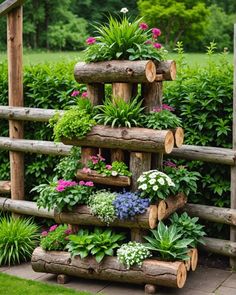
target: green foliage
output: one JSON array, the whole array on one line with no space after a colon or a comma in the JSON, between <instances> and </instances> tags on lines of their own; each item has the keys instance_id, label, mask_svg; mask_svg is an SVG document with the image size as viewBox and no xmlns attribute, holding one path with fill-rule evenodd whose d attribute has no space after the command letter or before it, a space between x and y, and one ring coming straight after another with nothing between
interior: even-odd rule
<instances>
[{"instance_id":1,"label":"green foliage","mask_svg":"<svg viewBox=\"0 0 236 295\"><path fill-rule=\"evenodd\" d=\"M117 251L117 258L120 263L126 266L127 269L131 269L129 268L134 265L135 266L141 267L144 259L145 259L151 256L151 254L149 250L142 244L134 241L135 242L130 241L129 243L125 244L122 245Z\"/></svg>"},{"instance_id":2,"label":"green foliage","mask_svg":"<svg viewBox=\"0 0 236 295\"><path fill-rule=\"evenodd\" d=\"M92 128L95 124L95 122L91 117L91 115L86 113L87 112L77 107L74 107L67 111L66 111L62 117L58 119L57 123L54 126L54 133L55 141L60 141L63 137L71 139L74 138L78 138L80 139L86 136L86 135Z\"/></svg>"},{"instance_id":3,"label":"green foliage","mask_svg":"<svg viewBox=\"0 0 236 295\"><path fill-rule=\"evenodd\" d=\"M113 127L127 127L129 128L133 126L140 126L140 122L142 118L142 112L144 108L141 107L143 101L139 101L138 96L129 102L126 102L121 98L112 98L114 99L107 98L102 106L98 106L99 114L96 115L94 119L96 120L98 124L110 125Z\"/></svg>"},{"instance_id":4,"label":"green foliage","mask_svg":"<svg viewBox=\"0 0 236 295\"><path fill-rule=\"evenodd\" d=\"M42 232L40 241L40 245L44 250L51 251L63 251L68 243L68 233L69 233L67 225L60 225L55 228L55 226L52 226L47 233L47 231Z\"/></svg>"},{"instance_id":5,"label":"green foliage","mask_svg":"<svg viewBox=\"0 0 236 295\"><path fill-rule=\"evenodd\" d=\"M204 244L202 237L206 234L205 233L203 229L205 227L197 223L199 219L199 218L196 217L192 218L185 212L180 215L180 216L176 213L173 214L170 219L171 223L176 226L179 231L182 235L183 238L187 239L191 239L193 240L190 246L195 248L196 246L197 248L198 243Z\"/></svg>"},{"instance_id":6,"label":"green foliage","mask_svg":"<svg viewBox=\"0 0 236 295\"><path fill-rule=\"evenodd\" d=\"M110 176L118 176L116 175L123 176L129 176L129 178L132 174L128 169L127 165L123 162L119 161L114 161L113 163L112 161L111 169L106 169L104 172L105 175Z\"/></svg>"},{"instance_id":7,"label":"green foliage","mask_svg":"<svg viewBox=\"0 0 236 295\"><path fill-rule=\"evenodd\" d=\"M177 127L181 127L182 125L181 119L171 112L167 110L161 110L163 111L156 112L152 112L146 115L145 116L143 124L144 127L161 130L164 129L173 129Z\"/></svg>"},{"instance_id":8,"label":"green foliage","mask_svg":"<svg viewBox=\"0 0 236 295\"><path fill-rule=\"evenodd\" d=\"M149 236L143 237L148 241L145 245L148 249L160 255L162 259L167 260L188 260L189 256L187 255L188 251L188 247L193 243L193 239L187 239L183 238L183 235L179 231L176 225L172 225L168 227L166 226L160 221L156 230L151 230L153 236L149 237Z\"/></svg>"},{"instance_id":9,"label":"green foliage","mask_svg":"<svg viewBox=\"0 0 236 295\"><path fill-rule=\"evenodd\" d=\"M115 210L113 203L117 195L116 193L112 193L108 191L103 190L99 190L101 191L98 191L92 195L91 196L89 200L89 206L92 213L93 214L97 216L102 222L104 222L109 225L112 222L116 219L116 215Z\"/></svg>"},{"instance_id":10,"label":"green foliage","mask_svg":"<svg viewBox=\"0 0 236 295\"><path fill-rule=\"evenodd\" d=\"M39 238L38 233L38 227L33 223L32 219L23 219L17 218L17 219L10 217L11 218L2 217L0 220L0 265L7 265L18 264L24 261L28 261L30 258L33 251L37 244Z\"/></svg>"},{"instance_id":11,"label":"green foliage","mask_svg":"<svg viewBox=\"0 0 236 295\"><path fill-rule=\"evenodd\" d=\"M105 256L113 256L115 249L119 247L119 243L125 238L124 234L115 234L109 229L104 230L97 228L93 231L95 232L90 233L86 230L81 229L77 235L72 235L68 237L70 241L67 247L72 256L76 256L79 255L82 259L86 257L90 254L94 256L97 262L100 263Z\"/></svg>"},{"instance_id":12,"label":"green foliage","mask_svg":"<svg viewBox=\"0 0 236 295\"><path fill-rule=\"evenodd\" d=\"M175 195L179 192L181 192L188 196L192 193L196 193L197 191L197 182L201 176L198 172L192 171L188 171L184 166L174 167L164 166L164 171L172 180L175 184L175 186L170 188L171 193Z\"/></svg>"}]
</instances>

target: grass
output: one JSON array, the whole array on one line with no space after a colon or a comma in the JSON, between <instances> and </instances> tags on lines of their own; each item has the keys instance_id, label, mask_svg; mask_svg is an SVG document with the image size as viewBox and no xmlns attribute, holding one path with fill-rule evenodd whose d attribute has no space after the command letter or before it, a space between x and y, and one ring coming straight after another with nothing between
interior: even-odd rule
<instances>
[{"instance_id":1,"label":"grass","mask_svg":"<svg viewBox=\"0 0 236 295\"><path fill-rule=\"evenodd\" d=\"M37 52L31 51L33 52L25 52L24 55L24 64L27 65L32 65L42 63L55 63L59 61L64 61L68 60L69 61L74 60L75 62L81 60L83 60L83 52L45 52L41 52L35 51ZM207 60L207 55L203 53L187 53L185 54L186 62L190 65L197 65L202 66L206 64ZM5 60L7 59L6 52L0 52L0 62ZM171 53L168 55L168 59L175 59L177 58L177 54L175 53ZM231 54L228 54L228 60L233 63L233 54L229 53ZM220 54L215 54L214 57L217 62L220 58Z\"/></svg>"},{"instance_id":2,"label":"grass","mask_svg":"<svg viewBox=\"0 0 236 295\"><path fill-rule=\"evenodd\" d=\"M6 274L0 273L0 294L3 295L19 295L23 294L32 295L66 295L92 295L92 293L76 291L71 289L63 288L65 287L54 286L35 281L22 279L14 276L10 276Z\"/></svg>"}]
</instances>

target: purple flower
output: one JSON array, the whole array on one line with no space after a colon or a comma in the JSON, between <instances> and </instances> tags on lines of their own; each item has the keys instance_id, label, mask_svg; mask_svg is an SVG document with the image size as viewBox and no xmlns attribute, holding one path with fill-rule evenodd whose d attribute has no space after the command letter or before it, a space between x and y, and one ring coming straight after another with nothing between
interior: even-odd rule
<instances>
[{"instance_id":1,"label":"purple flower","mask_svg":"<svg viewBox=\"0 0 236 295\"><path fill-rule=\"evenodd\" d=\"M59 225L54 224L56 225L54 225L49 228L49 232L55 231L58 226Z\"/></svg>"},{"instance_id":2,"label":"purple flower","mask_svg":"<svg viewBox=\"0 0 236 295\"><path fill-rule=\"evenodd\" d=\"M161 30L157 28L153 28L152 30L153 38L155 39L159 36L161 35Z\"/></svg>"},{"instance_id":3,"label":"purple flower","mask_svg":"<svg viewBox=\"0 0 236 295\"><path fill-rule=\"evenodd\" d=\"M147 30L148 29L148 25L145 23L140 23L139 28L142 30Z\"/></svg>"},{"instance_id":4,"label":"purple flower","mask_svg":"<svg viewBox=\"0 0 236 295\"><path fill-rule=\"evenodd\" d=\"M44 231L40 234L44 237L48 235L48 232L46 231Z\"/></svg>"},{"instance_id":5,"label":"purple flower","mask_svg":"<svg viewBox=\"0 0 236 295\"><path fill-rule=\"evenodd\" d=\"M68 235L72 234L72 230L70 229L66 229L64 233L67 235Z\"/></svg>"},{"instance_id":6,"label":"purple flower","mask_svg":"<svg viewBox=\"0 0 236 295\"><path fill-rule=\"evenodd\" d=\"M76 90L74 90L71 95L73 97L75 97L79 95L80 93L80 91Z\"/></svg>"},{"instance_id":7,"label":"purple flower","mask_svg":"<svg viewBox=\"0 0 236 295\"><path fill-rule=\"evenodd\" d=\"M154 43L153 46L155 48L159 49L163 46L159 43Z\"/></svg>"},{"instance_id":8,"label":"purple flower","mask_svg":"<svg viewBox=\"0 0 236 295\"><path fill-rule=\"evenodd\" d=\"M86 39L86 43L89 45L93 45L92 44L96 43L96 39L93 37L89 37Z\"/></svg>"},{"instance_id":9,"label":"purple flower","mask_svg":"<svg viewBox=\"0 0 236 295\"><path fill-rule=\"evenodd\" d=\"M170 167L174 167L174 168L178 166L174 163L170 161L163 161L163 165L166 166Z\"/></svg>"}]
</instances>

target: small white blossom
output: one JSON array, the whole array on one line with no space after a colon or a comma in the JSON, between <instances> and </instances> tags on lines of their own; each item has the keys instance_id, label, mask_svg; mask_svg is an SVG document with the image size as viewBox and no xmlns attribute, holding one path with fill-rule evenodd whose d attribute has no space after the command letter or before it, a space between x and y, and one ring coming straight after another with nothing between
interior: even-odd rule
<instances>
[{"instance_id":1,"label":"small white blossom","mask_svg":"<svg viewBox=\"0 0 236 295\"><path fill-rule=\"evenodd\" d=\"M146 190L147 188L147 184L143 184L139 187L143 190Z\"/></svg>"},{"instance_id":2,"label":"small white blossom","mask_svg":"<svg viewBox=\"0 0 236 295\"><path fill-rule=\"evenodd\" d=\"M153 185L153 190L156 191L158 190L158 186L156 184L154 187Z\"/></svg>"},{"instance_id":3,"label":"small white blossom","mask_svg":"<svg viewBox=\"0 0 236 295\"><path fill-rule=\"evenodd\" d=\"M118 174L118 172L116 171L112 171L111 174L113 176L117 176Z\"/></svg>"},{"instance_id":4,"label":"small white blossom","mask_svg":"<svg viewBox=\"0 0 236 295\"><path fill-rule=\"evenodd\" d=\"M153 185L154 183L155 185L156 181L155 179L151 179L150 181L149 179L149 184Z\"/></svg>"},{"instance_id":5,"label":"small white blossom","mask_svg":"<svg viewBox=\"0 0 236 295\"><path fill-rule=\"evenodd\" d=\"M124 7L119 11L122 13L126 14L128 11L129 10L125 7Z\"/></svg>"},{"instance_id":6,"label":"small white blossom","mask_svg":"<svg viewBox=\"0 0 236 295\"><path fill-rule=\"evenodd\" d=\"M146 179L142 176L140 176L137 181L140 182L144 182Z\"/></svg>"},{"instance_id":7,"label":"small white blossom","mask_svg":"<svg viewBox=\"0 0 236 295\"><path fill-rule=\"evenodd\" d=\"M158 181L160 185L164 185L165 183L164 179L162 178L160 178L156 181Z\"/></svg>"}]
</instances>

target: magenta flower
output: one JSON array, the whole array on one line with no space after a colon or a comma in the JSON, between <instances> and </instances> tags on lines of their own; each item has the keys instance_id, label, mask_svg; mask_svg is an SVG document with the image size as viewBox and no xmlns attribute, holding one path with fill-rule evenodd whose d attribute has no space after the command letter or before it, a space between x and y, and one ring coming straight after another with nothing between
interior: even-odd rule
<instances>
[{"instance_id":1,"label":"magenta flower","mask_svg":"<svg viewBox=\"0 0 236 295\"><path fill-rule=\"evenodd\" d=\"M94 185L95 184L91 181L89 181L85 183L86 186L93 187Z\"/></svg>"},{"instance_id":2,"label":"magenta flower","mask_svg":"<svg viewBox=\"0 0 236 295\"><path fill-rule=\"evenodd\" d=\"M152 30L153 38L155 39L161 35L161 30L157 28L153 28Z\"/></svg>"},{"instance_id":3,"label":"magenta flower","mask_svg":"<svg viewBox=\"0 0 236 295\"><path fill-rule=\"evenodd\" d=\"M175 109L172 107L166 104L163 104L162 107L163 110L167 110L173 112Z\"/></svg>"},{"instance_id":4,"label":"magenta flower","mask_svg":"<svg viewBox=\"0 0 236 295\"><path fill-rule=\"evenodd\" d=\"M175 168L177 165L174 163L170 161L163 161L163 165L166 166Z\"/></svg>"},{"instance_id":5,"label":"magenta flower","mask_svg":"<svg viewBox=\"0 0 236 295\"><path fill-rule=\"evenodd\" d=\"M145 23L140 23L139 28L142 30L147 30L148 29L148 25Z\"/></svg>"},{"instance_id":6,"label":"magenta flower","mask_svg":"<svg viewBox=\"0 0 236 295\"><path fill-rule=\"evenodd\" d=\"M56 225L54 225L49 228L49 232L55 231L58 226L59 225L54 224Z\"/></svg>"},{"instance_id":7,"label":"magenta flower","mask_svg":"<svg viewBox=\"0 0 236 295\"><path fill-rule=\"evenodd\" d=\"M88 97L88 93L87 92L83 92L81 96L84 97Z\"/></svg>"},{"instance_id":8,"label":"magenta flower","mask_svg":"<svg viewBox=\"0 0 236 295\"><path fill-rule=\"evenodd\" d=\"M86 167L85 166L82 170L83 173L87 173L87 174L91 173L91 169Z\"/></svg>"},{"instance_id":9,"label":"magenta flower","mask_svg":"<svg viewBox=\"0 0 236 295\"><path fill-rule=\"evenodd\" d=\"M80 187L81 186L85 185L85 182L83 180L79 182Z\"/></svg>"},{"instance_id":10,"label":"magenta flower","mask_svg":"<svg viewBox=\"0 0 236 295\"><path fill-rule=\"evenodd\" d=\"M89 45L93 45L92 44L96 43L96 39L93 37L89 37L86 39L86 43Z\"/></svg>"},{"instance_id":11,"label":"magenta flower","mask_svg":"<svg viewBox=\"0 0 236 295\"><path fill-rule=\"evenodd\" d=\"M109 165L104 166L107 168L105 169L111 170L113 168L111 167L113 166Z\"/></svg>"},{"instance_id":12,"label":"magenta flower","mask_svg":"<svg viewBox=\"0 0 236 295\"><path fill-rule=\"evenodd\" d=\"M96 164L100 161L97 159L92 159L92 163L95 164Z\"/></svg>"},{"instance_id":13,"label":"magenta flower","mask_svg":"<svg viewBox=\"0 0 236 295\"><path fill-rule=\"evenodd\" d=\"M76 90L74 90L71 95L73 97L75 97L79 95L80 93L80 91Z\"/></svg>"},{"instance_id":14,"label":"magenta flower","mask_svg":"<svg viewBox=\"0 0 236 295\"><path fill-rule=\"evenodd\" d=\"M159 43L154 43L153 46L155 48L159 49L163 46Z\"/></svg>"},{"instance_id":15,"label":"magenta flower","mask_svg":"<svg viewBox=\"0 0 236 295\"><path fill-rule=\"evenodd\" d=\"M145 44L150 45L148 44L152 44L152 41L151 40L147 40L146 39Z\"/></svg>"},{"instance_id":16,"label":"magenta flower","mask_svg":"<svg viewBox=\"0 0 236 295\"><path fill-rule=\"evenodd\" d=\"M61 192L65 190L65 186L63 185L59 185L56 187L56 191Z\"/></svg>"},{"instance_id":17,"label":"magenta flower","mask_svg":"<svg viewBox=\"0 0 236 295\"><path fill-rule=\"evenodd\" d=\"M67 229L63 232L67 235L68 235L72 234L72 230L71 229Z\"/></svg>"},{"instance_id":18,"label":"magenta flower","mask_svg":"<svg viewBox=\"0 0 236 295\"><path fill-rule=\"evenodd\" d=\"M44 231L40 234L44 237L48 235L48 232L46 231Z\"/></svg>"}]
</instances>

